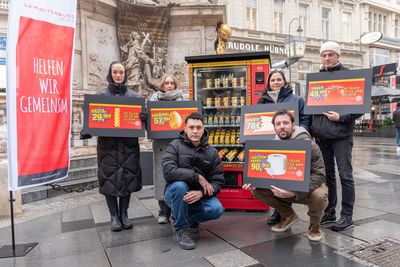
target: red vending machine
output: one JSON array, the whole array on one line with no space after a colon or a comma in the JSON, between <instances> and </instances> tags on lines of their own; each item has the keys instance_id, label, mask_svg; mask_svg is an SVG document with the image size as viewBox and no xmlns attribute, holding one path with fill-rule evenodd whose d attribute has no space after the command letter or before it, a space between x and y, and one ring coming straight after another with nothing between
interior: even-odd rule
<instances>
[{"instance_id":1,"label":"red vending machine","mask_svg":"<svg viewBox=\"0 0 400 267\"><path fill-rule=\"evenodd\" d=\"M270 52L253 52L251 53L244 53L200 56L186 57L185 59L189 64L189 78L190 100L202 100L203 108L204 124L210 134L209 143L218 150L225 173L225 186L217 196L225 209L270 210L267 205L253 197L250 191L241 189L244 166L244 145L238 143L237 139L240 132L241 107L245 105L255 105L260 97L262 92L266 86L268 76L270 69Z\"/></svg>"}]
</instances>

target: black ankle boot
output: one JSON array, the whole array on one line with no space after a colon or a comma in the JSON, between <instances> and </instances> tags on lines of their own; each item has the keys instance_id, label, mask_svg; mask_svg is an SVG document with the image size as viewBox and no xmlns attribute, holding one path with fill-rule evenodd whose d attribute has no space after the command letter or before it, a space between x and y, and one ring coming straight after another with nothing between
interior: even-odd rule
<instances>
[{"instance_id":1,"label":"black ankle boot","mask_svg":"<svg viewBox=\"0 0 400 267\"><path fill-rule=\"evenodd\" d=\"M105 196L108 208L110 213L111 219L111 230L114 231L121 231L122 229L121 221L120 220L118 210L117 198L115 197L109 196Z\"/></svg>"},{"instance_id":2,"label":"black ankle boot","mask_svg":"<svg viewBox=\"0 0 400 267\"><path fill-rule=\"evenodd\" d=\"M120 219L118 215L118 211L117 209L113 209L110 211L111 219L111 230L115 232L117 231L121 231L122 229L122 225Z\"/></svg>"},{"instance_id":3,"label":"black ankle boot","mask_svg":"<svg viewBox=\"0 0 400 267\"><path fill-rule=\"evenodd\" d=\"M274 210L274 212L270 218L268 219L267 223L273 225L271 224L276 224L280 222L281 218L281 216L277 210Z\"/></svg>"},{"instance_id":4,"label":"black ankle boot","mask_svg":"<svg viewBox=\"0 0 400 267\"><path fill-rule=\"evenodd\" d=\"M128 218L128 212L127 212L129 205L130 199L130 195L124 197L120 197L120 220L122 224L122 228L125 229L129 229L133 227L133 225Z\"/></svg>"}]
</instances>

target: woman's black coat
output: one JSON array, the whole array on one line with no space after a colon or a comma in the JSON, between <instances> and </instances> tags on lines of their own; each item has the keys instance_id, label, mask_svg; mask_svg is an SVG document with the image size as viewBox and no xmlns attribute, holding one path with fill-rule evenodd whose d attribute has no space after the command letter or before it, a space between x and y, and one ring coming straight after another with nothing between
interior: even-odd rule
<instances>
[{"instance_id":1,"label":"woman's black coat","mask_svg":"<svg viewBox=\"0 0 400 267\"><path fill-rule=\"evenodd\" d=\"M100 137L99 135L97 147L98 169L99 190L101 194L116 197L123 197L128 195L133 192L138 191L142 189L142 173L140 165L140 149L137 137ZM106 79L109 81L109 86L97 92L96 95L114 96L140 98L138 94L132 90L126 88L126 75L122 84L115 84L111 77L111 71Z\"/></svg>"}]
</instances>

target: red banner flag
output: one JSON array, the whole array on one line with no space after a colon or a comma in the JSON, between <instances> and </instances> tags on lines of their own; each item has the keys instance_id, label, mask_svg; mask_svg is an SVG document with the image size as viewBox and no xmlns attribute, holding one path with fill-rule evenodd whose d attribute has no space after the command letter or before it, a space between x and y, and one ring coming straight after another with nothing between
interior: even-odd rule
<instances>
[{"instance_id":1,"label":"red banner flag","mask_svg":"<svg viewBox=\"0 0 400 267\"><path fill-rule=\"evenodd\" d=\"M11 3L9 15L7 47L7 99L8 133L9 175L9 191L43 184L59 180L67 177L69 168L72 97L72 74L75 30L76 12L76 1L66 0L55 1L43 0L22 1L16 0Z\"/></svg>"}]
</instances>

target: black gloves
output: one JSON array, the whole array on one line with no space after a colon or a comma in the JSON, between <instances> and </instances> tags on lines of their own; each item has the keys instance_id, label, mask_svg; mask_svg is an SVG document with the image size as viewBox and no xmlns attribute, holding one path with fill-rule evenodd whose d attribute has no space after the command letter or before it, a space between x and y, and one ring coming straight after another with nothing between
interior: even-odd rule
<instances>
[{"instance_id":1,"label":"black gloves","mask_svg":"<svg viewBox=\"0 0 400 267\"><path fill-rule=\"evenodd\" d=\"M82 129L80 132L80 138L81 140L85 139L89 139L92 138L92 135L82 132L84 131Z\"/></svg>"},{"instance_id":2,"label":"black gloves","mask_svg":"<svg viewBox=\"0 0 400 267\"><path fill-rule=\"evenodd\" d=\"M144 111L140 112L139 116L141 120L145 123L147 123L148 117L148 113L146 112L142 112Z\"/></svg>"}]
</instances>

